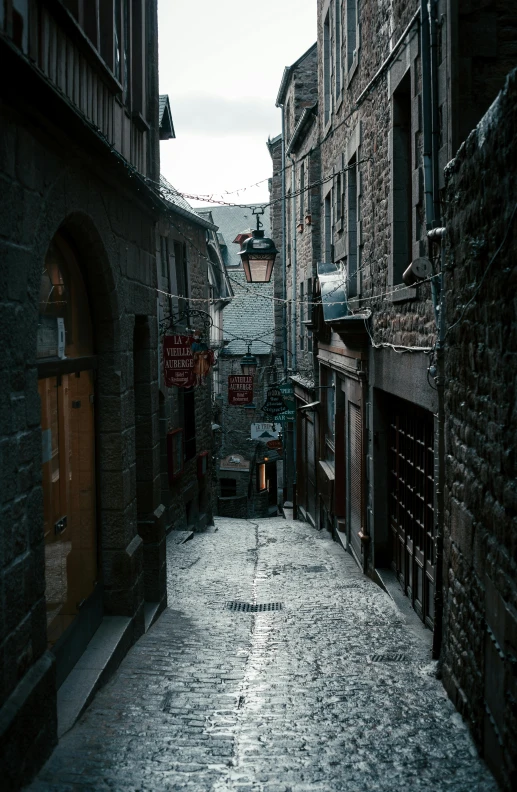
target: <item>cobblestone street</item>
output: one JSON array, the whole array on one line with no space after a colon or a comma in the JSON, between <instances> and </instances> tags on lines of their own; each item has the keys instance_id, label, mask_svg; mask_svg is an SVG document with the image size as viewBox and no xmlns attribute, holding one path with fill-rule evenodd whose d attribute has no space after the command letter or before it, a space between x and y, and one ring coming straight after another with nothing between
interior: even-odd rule
<instances>
[{"instance_id":1,"label":"cobblestone street","mask_svg":"<svg viewBox=\"0 0 517 792\"><path fill-rule=\"evenodd\" d=\"M191 790L195 792L312 792L414 790L467 792L498 789L476 752L466 729L435 676L435 663L430 661L430 633L406 617L383 590L363 576L350 557L328 536L303 523L276 518L251 521L218 518L214 528L179 546L171 533L168 544L169 606L149 632L133 647L108 685L96 697L76 726L64 736L30 790ZM226 604L232 601L255 604L276 603L277 609L266 612L231 611Z\"/></svg>"}]
</instances>

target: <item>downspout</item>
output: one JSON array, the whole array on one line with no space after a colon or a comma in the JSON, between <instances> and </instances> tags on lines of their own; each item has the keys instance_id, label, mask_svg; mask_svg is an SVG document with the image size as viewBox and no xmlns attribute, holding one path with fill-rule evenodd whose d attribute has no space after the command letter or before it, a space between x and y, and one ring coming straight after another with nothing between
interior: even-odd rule
<instances>
[{"instance_id":1,"label":"downspout","mask_svg":"<svg viewBox=\"0 0 517 792\"><path fill-rule=\"evenodd\" d=\"M292 296L291 302L292 304L291 329L291 367L294 373L297 369L297 273L297 250L296 227L296 209L295 188L295 161L290 155L289 157L291 164L291 198L292 206L291 210L292 222Z\"/></svg>"},{"instance_id":2,"label":"downspout","mask_svg":"<svg viewBox=\"0 0 517 792\"><path fill-rule=\"evenodd\" d=\"M282 119L282 160L281 164L282 170L282 297L283 301L282 306L282 325L283 361L284 377L287 377L288 352L287 347L287 307L286 303L287 297L286 271L287 263L286 215L286 152L285 129L285 108L283 104L281 105Z\"/></svg>"},{"instance_id":3,"label":"downspout","mask_svg":"<svg viewBox=\"0 0 517 792\"><path fill-rule=\"evenodd\" d=\"M292 207L291 211L292 223L292 264L291 268L292 278L292 298L291 302L292 306L291 319L291 363L292 371L296 374L297 366L297 248L296 229L295 166L295 161L292 156L289 156L291 164L291 199ZM297 519L297 501L296 494L297 472L297 425L296 420L293 422L292 439L292 478L293 500L293 518Z\"/></svg>"}]
</instances>

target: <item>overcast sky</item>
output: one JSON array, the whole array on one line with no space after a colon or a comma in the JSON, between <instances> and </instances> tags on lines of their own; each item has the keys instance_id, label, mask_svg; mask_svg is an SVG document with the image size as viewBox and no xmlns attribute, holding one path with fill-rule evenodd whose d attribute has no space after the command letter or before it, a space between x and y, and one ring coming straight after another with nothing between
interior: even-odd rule
<instances>
[{"instance_id":1,"label":"overcast sky","mask_svg":"<svg viewBox=\"0 0 517 792\"><path fill-rule=\"evenodd\" d=\"M161 172L180 192L194 194L225 194L271 176L272 167L265 141L281 132L281 114L275 103L284 68L298 59L316 40L316 0L173 0L159 0L160 93L169 94L176 139L161 143ZM268 201L267 180L261 186L226 197L230 201L251 203ZM193 205L203 205L191 199Z\"/></svg>"}]
</instances>

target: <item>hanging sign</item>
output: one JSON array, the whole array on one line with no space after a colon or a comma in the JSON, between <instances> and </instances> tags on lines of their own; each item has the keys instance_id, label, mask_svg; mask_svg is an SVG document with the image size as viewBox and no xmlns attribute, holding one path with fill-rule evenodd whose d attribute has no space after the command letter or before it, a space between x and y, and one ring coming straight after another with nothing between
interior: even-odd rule
<instances>
[{"instance_id":1,"label":"hanging sign","mask_svg":"<svg viewBox=\"0 0 517 792\"><path fill-rule=\"evenodd\" d=\"M234 406L243 406L251 404L253 401L253 375L228 375L228 404Z\"/></svg>"},{"instance_id":2,"label":"hanging sign","mask_svg":"<svg viewBox=\"0 0 517 792\"><path fill-rule=\"evenodd\" d=\"M192 351L192 337L180 335L165 335L163 341L163 355L164 383L166 387L191 387L194 382L194 361Z\"/></svg>"},{"instance_id":3,"label":"hanging sign","mask_svg":"<svg viewBox=\"0 0 517 792\"><path fill-rule=\"evenodd\" d=\"M286 407L286 411L279 414L276 420L282 423L288 422L296 420L296 407L294 393L294 388L292 383L287 383L278 386L283 398L284 403Z\"/></svg>"},{"instance_id":4,"label":"hanging sign","mask_svg":"<svg viewBox=\"0 0 517 792\"><path fill-rule=\"evenodd\" d=\"M251 430L251 440L262 440L264 443L267 440L275 440L278 436L278 430L273 428L275 425L271 423L253 423L250 428Z\"/></svg>"},{"instance_id":5,"label":"hanging sign","mask_svg":"<svg viewBox=\"0 0 517 792\"><path fill-rule=\"evenodd\" d=\"M259 440L266 441L278 438L278 431L273 423L264 422L260 423L251 423L250 427L252 440Z\"/></svg>"},{"instance_id":6,"label":"hanging sign","mask_svg":"<svg viewBox=\"0 0 517 792\"><path fill-rule=\"evenodd\" d=\"M284 401L282 393L279 387L277 386L268 389L266 401L261 410L268 415L277 416L286 411L287 410L287 406Z\"/></svg>"},{"instance_id":7,"label":"hanging sign","mask_svg":"<svg viewBox=\"0 0 517 792\"><path fill-rule=\"evenodd\" d=\"M209 372L213 362L213 351L209 349L206 344L200 341L198 337L179 335L165 335L163 341L163 359L164 383L166 387L175 386L185 388L203 384Z\"/></svg>"}]
</instances>

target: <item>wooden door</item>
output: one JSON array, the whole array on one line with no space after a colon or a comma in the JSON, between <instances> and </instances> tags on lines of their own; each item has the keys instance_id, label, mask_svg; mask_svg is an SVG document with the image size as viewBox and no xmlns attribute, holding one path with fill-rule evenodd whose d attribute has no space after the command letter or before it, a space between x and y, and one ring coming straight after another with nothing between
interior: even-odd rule
<instances>
[{"instance_id":1,"label":"wooden door","mask_svg":"<svg viewBox=\"0 0 517 792\"><path fill-rule=\"evenodd\" d=\"M401 585L421 619L432 627L434 616L435 566L434 522L434 435L432 415L402 402L394 406L390 420L389 477L389 508L392 539L392 564Z\"/></svg>"},{"instance_id":2,"label":"wooden door","mask_svg":"<svg viewBox=\"0 0 517 792\"><path fill-rule=\"evenodd\" d=\"M97 577L96 521L95 506L95 461L93 399L93 371L83 371L76 374L68 374L39 380L39 385L42 413L42 470L44 501L44 525L46 592L48 639L50 645L54 644L75 618L81 605L93 591Z\"/></svg>"}]
</instances>

